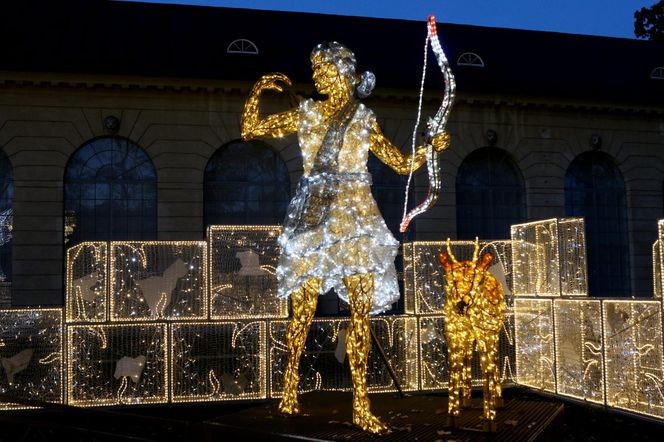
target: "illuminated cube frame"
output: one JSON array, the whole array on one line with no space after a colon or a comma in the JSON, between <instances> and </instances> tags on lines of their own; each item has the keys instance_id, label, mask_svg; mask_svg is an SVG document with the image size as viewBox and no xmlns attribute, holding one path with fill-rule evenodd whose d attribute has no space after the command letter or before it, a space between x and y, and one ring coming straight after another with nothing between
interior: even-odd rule
<instances>
[{"instance_id":1,"label":"illuminated cube frame","mask_svg":"<svg viewBox=\"0 0 664 442\"><path fill-rule=\"evenodd\" d=\"M585 246L584 218L555 218L546 220L511 225L513 276L513 293L515 297L549 297L572 296L587 296L587 272Z\"/></svg>"},{"instance_id":2,"label":"illuminated cube frame","mask_svg":"<svg viewBox=\"0 0 664 442\"><path fill-rule=\"evenodd\" d=\"M170 324L169 333L171 365L169 383L170 395L172 403L254 399L265 399L267 395L267 374L266 321L262 320L246 321L184 322ZM219 367L239 371L235 362L227 364L214 353L205 355L204 361L199 361L190 354L195 345L195 338L205 339L211 333L221 335L229 341L232 349L236 349L238 341L242 340L244 335L250 341L248 345L256 350L242 356L258 361L252 368L256 371L257 379L250 380L258 384L258 388L233 395L225 391L224 378ZM177 385L186 383L189 388L178 389ZM252 337L249 332L257 328L257 335ZM230 328L230 338L225 332ZM201 372L200 364L205 366ZM202 351L207 350L204 344Z\"/></svg>"},{"instance_id":3,"label":"illuminated cube frame","mask_svg":"<svg viewBox=\"0 0 664 442\"><path fill-rule=\"evenodd\" d=\"M35 322L44 321L52 323L42 324L43 328L35 334L30 334L29 338L33 344L41 340L52 340L50 348L36 348L31 356L31 363L24 369L17 373L15 379L19 379L18 386L22 386L20 380L31 374L38 377L39 382L34 383L34 390L16 394L22 399L32 399L43 400L54 403L63 403L65 398L64 383L63 377L65 358L63 329L64 317L62 308L15 308L0 310L0 318L13 317L14 322L7 324L3 322L0 326L0 348L10 347L9 336L4 335L6 331L14 334L13 338L23 337L21 332L24 331L21 322ZM0 411L30 409L37 408L14 403L0 402ZM45 373L35 373L35 361L39 367L49 365L53 366ZM41 395L43 387L55 389L50 397L45 397ZM11 385L4 394L12 394ZM0 373L3 377L7 375L4 368ZM4 384L4 379L0 384L1 389ZM37 335L37 339L32 339L33 335Z\"/></svg>"},{"instance_id":4,"label":"illuminated cube frame","mask_svg":"<svg viewBox=\"0 0 664 442\"><path fill-rule=\"evenodd\" d=\"M288 299L276 299L277 283L275 272L280 249L277 243L277 239L282 230L281 226L271 225L212 225L208 227L207 236L209 244L209 255L208 259L210 272L209 285L209 302L210 318L214 320L281 319L288 317ZM270 250L271 256L265 257L269 263L260 266L268 275L270 290L274 298L265 303L261 294L255 294L254 302L259 301L260 303L255 313L248 313L240 311L228 311L224 309L218 312L215 303L217 278L214 276L220 273L216 266L218 261L214 256L223 252L217 249L221 246L219 242L226 242L225 247L231 242L249 243L255 247L244 246L241 248L251 250L257 248L260 243L270 239L273 243ZM232 289L227 281L220 281L221 290ZM224 234L228 235L228 238L218 239Z\"/></svg>"},{"instance_id":5,"label":"illuminated cube frame","mask_svg":"<svg viewBox=\"0 0 664 442\"><path fill-rule=\"evenodd\" d=\"M108 242L82 242L68 249L66 253L65 290L65 300L66 322L106 322L108 317ZM83 287L74 283L86 275L92 275L96 270L101 276L98 280L100 287L94 291L94 301L86 302L82 293ZM89 311L88 303L98 307L93 311ZM75 274L80 278L74 278ZM80 271L81 266L84 271Z\"/></svg>"},{"instance_id":6,"label":"illuminated cube frame","mask_svg":"<svg viewBox=\"0 0 664 442\"><path fill-rule=\"evenodd\" d=\"M111 321L139 321L143 320L148 321L160 320L179 321L191 321L207 319L209 315L208 303L209 299L208 276L208 268L207 241L111 241L109 247L110 248L108 269L109 277L108 289L109 309L109 317ZM145 248L146 247L156 247L163 246L173 248L183 247L200 248L200 278L202 279L199 284L201 292L200 295L200 312L187 316L174 316L170 315L160 316L123 316L116 313L116 305L118 301L114 292L117 278L116 273L117 248L125 248L138 249L138 253L141 259L145 259L145 266L148 266Z\"/></svg>"}]
</instances>

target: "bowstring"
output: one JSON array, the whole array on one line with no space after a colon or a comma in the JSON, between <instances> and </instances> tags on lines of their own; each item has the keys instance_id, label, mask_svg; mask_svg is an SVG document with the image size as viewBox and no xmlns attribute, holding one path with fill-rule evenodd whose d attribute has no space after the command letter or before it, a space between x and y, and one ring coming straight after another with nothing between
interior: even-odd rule
<instances>
[{"instance_id":1,"label":"bowstring","mask_svg":"<svg viewBox=\"0 0 664 442\"><path fill-rule=\"evenodd\" d=\"M412 138L412 144L411 148L412 152L410 170L406 186L402 218L401 225L407 219L408 213L409 192L414 172L414 163L416 152L417 131L420 124L422 109L424 89L428 57L428 48L431 37L431 33L428 29L424 47L424 55L422 75L419 94L418 107L416 121L413 129ZM407 232L403 232L404 236Z\"/></svg>"}]
</instances>

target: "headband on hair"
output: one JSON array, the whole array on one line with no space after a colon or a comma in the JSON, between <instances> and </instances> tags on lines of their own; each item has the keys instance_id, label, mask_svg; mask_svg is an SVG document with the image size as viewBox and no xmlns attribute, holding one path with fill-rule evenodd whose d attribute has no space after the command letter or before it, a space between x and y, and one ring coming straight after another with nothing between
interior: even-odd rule
<instances>
[{"instance_id":1,"label":"headband on hair","mask_svg":"<svg viewBox=\"0 0 664 442\"><path fill-rule=\"evenodd\" d=\"M317 45L313 50L310 57L313 64L315 57L320 57L324 61L334 64L340 74L348 79L356 94L360 98L364 98L370 95L375 86L376 80L375 76L372 72L368 71L363 72L359 77L356 73L357 62L354 53L343 44L334 41L332 42L324 42Z\"/></svg>"}]
</instances>

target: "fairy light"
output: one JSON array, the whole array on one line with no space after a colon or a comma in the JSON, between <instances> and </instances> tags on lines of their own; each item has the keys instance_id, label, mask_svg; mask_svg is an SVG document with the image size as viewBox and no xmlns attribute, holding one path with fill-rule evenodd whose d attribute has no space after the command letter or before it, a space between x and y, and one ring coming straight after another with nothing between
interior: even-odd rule
<instances>
[{"instance_id":1,"label":"fairy light","mask_svg":"<svg viewBox=\"0 0 664 442\"><path fill-rule=\"evenodd\" d=\"M228 401L234 400L261 399L267 398L267 375L266 320L244 321L228 321L173 323L170 328L171 365L170 378L171 402Z\"/></svg>"},{"instance_id":2,"label":"fairy light","mask_svg":"<svg viewBox=\"0 0 664 442\"><path fill-rule=\"evenodd\" d=\"M111 295L110 296L111 321L168 319L173 320L191 320L207 318L208 314L207 277L207 241L156 241L122 242L110 242L110 261L109 266Z\"/></svg>"},{"instance_id":3,"label":"fairy light","mask_svg":"<svg viewBox=\"0 0 664 442\"><path fill-rule=\"evenodd\" d=\"M66 319L68 323L77 321L96 322L104 322L107 318L107 270L108 242L84 242L67 249L65 267L65 287L66 291L65 298Z\"/></svg>"},{"instance_id":4,"label":"fairy light","mask_svg":"<svg viewBox=\"0 0 664 442\"><path fill-rule=\"evenodd\" d=\"M560 219L550 219L520 224L512 225L511 232L514 274L514 296L540 297L587 295L587 277L585 245L584 222L582 218L564 218Z\"/></svg>"},{"instance_id":5,"label":"fairy light","mask_svg":"<svg viewBox=\"0 0 664 442\"><path fill-rule=\"evenodd\" d=\"M517 380L519 384L554 393L556 392L555 361L555 349L553 313L553 305L551 299L536 299L514 298L516 360Z\"/></svg>"},{"instance_id":6,"label":"fairy light","mask_svg":"<svg viewBox=\"0 0 664 442\"><path fill-rule=\"evenodd\" d=\"M67 326L67 380L68 404L80 406L125 405L161 403L168 402L168 392L169 366L167 356L167 325L163 323L144 323L134 324L105 324L71 325ZM140 375L119 369L118 365L123 358L130 358L135 360L141 356L145 358ZM99 336L106 336L106 344ZM128 382L128 377L132 377L132 382ZM113 373L119 374L117 379Z\"/></svg>"},{"instance_id":7,"label":"fairy light","mask_svg":"<svg viewBox=\"0 0 664 442\"><path fill-rule=\"evenodd\" d=\"M0 348L0 355L2 362L0 373L0 393L23 399L33 399L61 404L64 400L63 383L63 310L51 308L14 309L0 310L0 340L3 344ZM15 410L31 408L23 405L1 402L0 410Z\"/></svg>"},{"instance_id":8,"label":"fairy light","mask_svg":"<svg viewBox=\"0 0 664 442\"><path fill-rule=\"evenodd\" d=\"M554 303L554 311L556 350L556 376L558 394L572 397L586 401L604 404L603 344L601 316L601 301L588 299L556 299Z\"/></svg>"},{"instance_id":9,"label":"fairy light","mask_svg":"<svg viewBox=\"0 0 664 442\"><path fill-rule=\"evenodd\" d=\"M449 377L448 423L452 426L456 426L456 419L460 414L462 402L470 401L472 384L472 353L474 348L480 352L480 363L484 377L485 385L483 401L484 405L483 416L490 431L495 429L496 406L501 402L502 390L499 369L499 337L505 323L506 303L502 286L487 269L494 258L488 251L480 256L479 238L475 239L472 260L458 260L451 250L451 240L447 241L446 251L440 251L438 257L446 278L445 288L446 296L444 311L445 323L445 335L448 345Z\"/></svg>"},{"instance_id":10,"label":"fairy light","mask_svg":"<svg viewBox=\"0 0 664 442\"><path fill-rule=\"evenodd\" d=\"M664 418L664 360L662 344L662 308L660 300L603 300L603 304L606 387L606 405L658 418Z\"/></svg>"},{"instance_id":11,"label":"fairy light","mask_svg":"<svg viewBox=\"0 0 664 442\"><path fill-rule=\"evenodd\" d=\"M280 252L277 239L282 230L280 226L227 226L215 225L208 228L208 239L210 246L210 317L215 320L222 319L283 318L288 317L288 301L277 297L277 279L275 274Z\"/></svg>"},{"instance_id":12,"label":"fairy light","mask_svg":"<svg viewBox=\"0 0 664 442\"><path fill-rule=\"evenodd\" d=\"M652 250L653 279L654 296L661 299L663 298L664 286L663 282L664 274L662 270L662 259L661 244L660 240L657 240L653 243Z\"/></svg>"}]
</instances>

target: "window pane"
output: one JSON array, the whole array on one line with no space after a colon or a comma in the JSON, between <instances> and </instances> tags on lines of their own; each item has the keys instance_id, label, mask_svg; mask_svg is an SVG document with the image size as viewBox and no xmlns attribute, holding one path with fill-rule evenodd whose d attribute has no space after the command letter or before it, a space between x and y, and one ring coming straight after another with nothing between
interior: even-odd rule
<instances>
[{"instance_id":1,"label":"window pane","mask_svg":"<svg viewBox=\"0 0 664 442\"><path fill-rule=\"evenodd\" d=\"M624 296L629 294L629 286L630 276L628 248L626 195L624 181L620 172L610 157L604 153L594 151L581 154L570 164L565 177L565 212L567 216L581 216L585 218L589 283L589 295L594 296Z\"/></svg>"},{"instance_id":2,"label":"window pane","mask_svg":"<svg viewBox=\"0 0 664 442\"><path fill-rule=\"evenodd\" d=\"M67 211L67 222L74 222L73 232L65 239L68 246L84 241L101 240L156 239L156 174L153 164L143 149L124 139L107 137L94 140L84 145L76 151L69 161L65 174L65 207Z\"/></svg>"},{"instance_id":3,"label":"window pane","mask_svg":"<svg viewBox=\"0 0 664 442\"><path fill-rule=\"evenodd\" d=\"M473 239L477 236L484 239L498 239L510 237L510 226L517 223L524 222L526 218L525 189L523 178L515 162L507 152L494 147L486 147L477 150L468 155L459 167L456 182L457 220L457 239Z\"/></svg>"},{"instance_id":4,"label":"window pane","mask_svg":"<svg viewBox=\"0 0 664 442\"><path fill-rule=\"evenodd\" d=\"M285 216L287 206L290 199L290 178L286 164L268 145L260 142L243 142L239 141L230 143L218 149L209 161L205 171L204 198L205 226L216 224L281 224Z\"/></svg>"}]
</instances>

